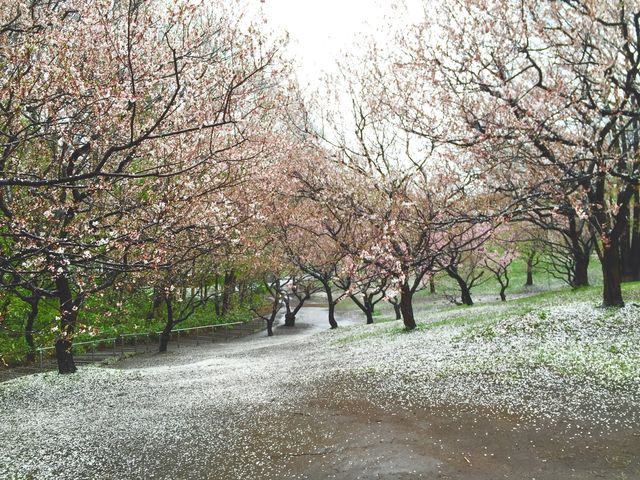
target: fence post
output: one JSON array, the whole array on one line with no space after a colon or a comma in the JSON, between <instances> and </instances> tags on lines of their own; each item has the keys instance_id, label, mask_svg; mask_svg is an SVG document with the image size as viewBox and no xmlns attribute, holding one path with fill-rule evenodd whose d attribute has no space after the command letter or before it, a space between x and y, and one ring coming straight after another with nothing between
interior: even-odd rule
<instances>
[{"instance_id":1,"label":"fence post","mask_svg":"<svg viewBox=\"0 0 640 480\"><path fill-rule=\"evenodd\" d=\"M95 343L92 343L91 346L91 361L94 362L95 352Z\"/></svg>"},{"instance_id":2,"label":"fence post","mask_svg":"<svg viewBox=\"0 0 640 480\"><path fill-rule=\"evenodd\" d=\"M42 349L40 349L39 352L39 361L40 367L42 370L43 366L43 356Z\"/></svg>"},{"instance_id":3,"label":"fence post","mask_svg":"<svg viewBox=\"0 0 640 480\"><path fill-rule=\"evenodd\" d=\"M120 336L121 344L121 356L124 357L124 337L122 336Z\"/></svg>"}]
</instances>

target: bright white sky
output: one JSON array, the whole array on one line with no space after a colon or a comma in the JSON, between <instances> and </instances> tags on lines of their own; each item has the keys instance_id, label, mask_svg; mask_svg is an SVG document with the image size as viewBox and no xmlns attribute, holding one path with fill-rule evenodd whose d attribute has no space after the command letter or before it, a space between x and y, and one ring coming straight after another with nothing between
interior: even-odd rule
<instances>
[{"instance_id":1,"label":"bright white sky","mask_svg":"<svg viewBox=\"0 0 640 480\"><path fill-rule=\"evenodd\" d=\"M389 18L396 18L395 22L408 22L407 17L397 18L404 9L396 6L401 1L389 0L260 0L265 17L273 29L289 31L290 37L290 51L297 59L299 67L298 74L301 85L315 87L323 72L330 72L334 70L336 61L342 53L353 48L355 43L364 35L373 35L377 38L384 37L382 33L388 30ZM422 11L423 0L404 0L412 17Z\"/></svg>"}]
</instances>

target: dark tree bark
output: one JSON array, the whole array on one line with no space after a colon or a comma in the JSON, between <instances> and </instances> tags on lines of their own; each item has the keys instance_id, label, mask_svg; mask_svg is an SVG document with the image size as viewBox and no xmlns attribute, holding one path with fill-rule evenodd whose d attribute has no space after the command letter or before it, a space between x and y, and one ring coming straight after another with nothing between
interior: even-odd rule
<instances>
[{"instance_id":1,"label":"dark tree bark","mask_svg":"<svg viewBox=\"0 0 640 480\"><path fill-rule=\"evenodd\" d=\"M302 308L307 300L309 300L314 293L323 290L316 284L303 277L291 277L292 286L290 291L281 290L280 294L285 305L285 321L284 325L287 327L294 327L296 318L298 313Z\"/></svg>"},{"instance_id":2,"label":"dark tree bark","mask_svg":"<svg viewBox=\"0 0 640 480\"><path fill-rule=\"evenodd\" d=\"M285 295L283 297L285 304L286 311L285 316L285 327L294 327L297 314L303 306L306 301L312 296L307 292L304 296L296 295L297 303L295 307L291 307L291 302L289 298Z\"/></svg>"},{"instance_id":3,"label":"dark tree bark","mask_svg":"<svg viewBox=\"0 0 640 480\"><path fill-rule=\"evenodd\" d=\"M56 291L59 302L59 310L61 315L60 324L60 335L56 341L55 348L58 370L60 374L76 373L77 369L74 362L72 350L72 340L75 329L77 317L78 302L74 300L69 281L65 272L55 277Z\"/></svg>"},{"instance_id":4,"label":"dark tree bark","mask_svg":"<svg viewBox=\"0 0 640 480\"><path fill-rule=\"evenodd\" d=\"M603 274L603 307L620 307L624 306L621 289L621 283L622 279L621 275L620 254L619 245L616 238L612 238L609 242L604 244L601 261Z\"/></svg>"},{"instance_id":5,"label":"dark tree bark","mask_svg":"<svg viewBox=\"0 0 640 480\"><path fill-rule=\"evenodd\" d=\"M291 311L287 311L285 314L285 324L284 322L285 327L295 327L295 325L296 315Z\"/></svg>"},{"instance_id":6,"label":"dark tree bark","mask_svg":"<svg viewBox=\"0 0 640 480\"><path fill-rule=\"evenodd\" d=\"M623 282L635 281L640 280L640 205L638 205L638 191L634 195L634 203L629 209L629 213L626 220L625 228L620 241L621 273Z\"/></svg>"},{"instance_id":7,"label":"dark tree bark","mask_svg":"<svg viewBox=\"0 0 640 480\"><path fill-rule=\"evenodd\" d=\"M38 292L32 292L30 296L25 295L19 291L14 291L16 296L29 305L29 312L25 324L24 335L25 341L28 347L28 351L26 357L26 361L30 363L34 362L36 358L36 353L35 344L33 336L33 328L38 315L40 301L44 296Z\"/></svg>"},{"instance_id":8,"label":"dark tree bark","mask_svg":"<svg viewBox=\"0 0 640 480\"><path fill-rule=\"evenodd\" d=\"M33 337L33 331L34 323L36 319L38 314L39 303L40 297L31 297L29 303L30 307L30 311L28 315L25 327L25 340L28 346L28 352L26 358L27 362L34 362L36 358L36 354L35 345Z\"/></svg>"},{"instance_id":9,"label":"dark tree bark","mask_svg":"<svg viewBox=\"0 0 640 480\"><path fill-rule=\"evenodd\" d=\"M631 235L630 261L632 272L631 280L636 281L640 281L640 192L636 191L634 197L633 213L632 215L633 223Z\"/></svg>"},{"instance_id":10,"label":"dark tree bark","mask_svg":"<svg viewBox=\"0 0 640 480\"><path fill-rule=\"evenodd\" d=\"M640 192L636 191L634 195L634 201L632 218L633 222L631 237L630 262L632 266L632 280L636 281L640 280Z\"/></svg>"},{"instance_id":11,"label":"dark tree bark","mask_svg":"<svg viewBox=\"0 0 640 480\"><path fill-rule=\"evenodd\" d=\"M333 298L333 294L331 288L331 284L327 281L323 280L322 282L325 292L327 296L328 308L328 318L331 330L332 329L338 328L338 324L335 318L335 303Z\"/></svg>"},{"instance_id":12,"label":"dark tree bark","mask_svg":"<svg viewBox=\"0 0 640 480\"><path fill-rule=\"evenodd\" d=\"M164 300L166 305L167 319L163 330L160 335L160 339L159 352L164 354L167 350L171 332L174 326L175 326L174 319L173 304L172 299L167 296Z\"/></svg>"},{"instance_id":13,"label":"dark tree bark","mask_svg":"<svg viewBox=\"0 0 640 480\"><path fill-rule=\"evenodd\" d=\"M458 272L457 267L453 266L447 266L445 269L449 276L454 279L458 283L461 293L461 302L465 305L471 306L473 303L469 286L467 282Z\"/></svg>"},{"instance_id":14,"label":"dark tree bark","mask_svg":"<svg viewBox=\"0 0 640 480\"><path fill-rule=\"evenodd\" d=\"M531 252L527 257L526 266L527 267L526 274L526 279L525 286L533 286L533 271L534 261L536 254L535 252Z\"/></svg>"},{"instance_id":15,"label":"dark tree bark","mask_svg":"<svg viewBox=\"0 0 640 480\"><path fill-rule=\"evenodd\" d=\"M374 306L370 297L365 293L361 302L356 295L350 295L349 297L358 307L365 315L367 324L374 324L373 316L374 310Z\"/></svg>"},{"instance_id":16,"label":"dark tree bark","mask_svg":"<svg viewBox=\"0 0 640 480\"><path fill-rule=\"evenodd\" d=\"M396 299L392 300L394 301L390 300L389 301L393 306L395 315L395 319L398 320L402 319L402 315L399 300Z\"/></svg>"},{"instance_id":17,"label":"dark tree bark","mask_svg":"<svg viewBox=\"0 0 640 480\"><path fill-rule=\"evenodd\" d=\"M429 279L429 288L430 294L435 294L436 292L436 288L435 284L434 279L435 278L431 277Z\"/></svg>"},{"instance_id":18,"label":"dark tree bark","mask_svg":"<svg viewBox=\"0 0 640 480\"><path fill-rule=\"evenodd\" d=\"M588 272L589 261L592 249L591 242L582 240L582 229L578 227L576 215L573 210L569 218L569 236L571 244L571 249L574 259L574 269L572 273L571 286L575 288L589 285Z\"/></svg>"},{"instance_id":19,"label":"dark tree bark","mask_svg":"<svg viewBox=\"0 0 640 480\"><path fill-rule=\"evenodd\" d=\"M585 286L589 285L588 273L589 261L589 257L582 254L575 255L575 262L573 279L571 283L574 288Z\"/></svg>"},{"instance_id":20,"label":"dark tree bark","mask_svg":"<svg viewBox=\"0 0 640 480\"><path fill-rule=\"evenodd\" d=\"M235 271L232 270L225 272L224 280L223 293L221 312L222 316L226 315L229 311L231 307L233 295L235 291L236 283L236 275Z\"/></svg>"},{"instance_id":21,"label":"dark tree bark","mask_svg":"<svg viewBox=\"0 0 640 480\"><path fill-rule=\"evenodd\" d=\"M400 308L404 325L406 330L412 330L416 328L416 326L412 304L413 293L414 293L406 281L402 285L401 289Z\"/></svg>"},{"instance_id":22,"label":"dark tree bark","mask_svg":"<svg viewBox=\"0 0 640 480\"><path fill-rule=\"evenodd\" d=\"M271 296L271 310L268 316L263 315L259 310L253 309L254 313L264 320L265 320L267 329L267 334L269 337L274 335L273 327L282 303L284 293L283 292L283 284L282 286L280 280L277 276L276 278L266 279L263 280L264 286Z\"/></svg>"},{"instance_id":23,"label":"dark tree bark","mask_svg":"<svg viewBox=\"0 0 640 480\"><path fill-rule=\"evenodd\" d=\"M267 320L267 334L269 337L274 335L273 330L273 326L275 318L271 317Z\"/></svg>"},{"instance_id":24,"label":"dark tree bark","mask_svg":"<svg viewBox=\"0 0 640 480\"><path fill-rule=\"evenodd\" d=\"M621 275L622 282L627 282L632 281L634 276L633 267L631 259L631 229L630 220L628 217L624 220L625 224L620 240Z\"/></svg>"}]
</instances>

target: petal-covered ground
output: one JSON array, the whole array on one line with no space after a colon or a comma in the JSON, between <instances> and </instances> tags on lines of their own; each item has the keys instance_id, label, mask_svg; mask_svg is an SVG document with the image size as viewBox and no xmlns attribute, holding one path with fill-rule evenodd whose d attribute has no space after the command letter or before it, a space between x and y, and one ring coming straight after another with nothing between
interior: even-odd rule
<instances>
[{"instance_id":1,"label":"petal-covered ground","mask_svg":"<svg viewBox=\"0 0 640 480\"><path fill-rule=\"evenodd\" d=\"M259 335L226 344L207 345L164 355L141 356L118 363L115 368L87 367L75 375L39 374L0 384L0 478L209 478L213 479L358 478L472 478L640 478L640 308L632 306L612 311L594 308L588 301L547 307L487 305L468 310L446 309L425 316L417 331L404 333L399 322L382 322L368 327L350 313L344 315L338 330L328 331L323 307L303 308L295 329L277 328L275 337Z\"/></svg>"}]
</instances>

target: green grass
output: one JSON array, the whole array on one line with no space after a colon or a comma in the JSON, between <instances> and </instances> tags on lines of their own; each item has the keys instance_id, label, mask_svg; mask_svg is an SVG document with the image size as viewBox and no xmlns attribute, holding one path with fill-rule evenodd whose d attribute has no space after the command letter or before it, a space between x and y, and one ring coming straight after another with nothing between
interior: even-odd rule
<instances>
[{"instance_id":1,"label":"green grass","mask_svg":"<svg viewBox=\"0 0 640 480\"><path fill-rule=\"evenodd\" d=\"M417 335L405 345L430 344L445 345L445 354L434 360L437 365L434 372L442 378L469 375L487 375L500 381L527 377L534 372L548 372L557 377L592 382L610 389L636 387L640 374L640 322L640 282L622 284L623 295L630 309L601 308L601 285L575 289L566 288L540 293L506 302L488 302L470 307L428 303L417 315L418 325L414 331L407 332L400 323L371 328L361 325L340 333L334 344L344 348L357 343L359 348L367 348L366 343L372 339L394 341L403 335Z\"/></svg>"},{"instance_id":2,"label":"green grass","mask_svg":"<svg viewBox=\"0 0 640 480\"><path fill-rule=\"evenodd\" d=\"M89 298L79 311L75 340L79 342L117 337L121 334L140 333L154 333L162 330L166 320L166 309L162 307L157 318L148 320L147 315L151 307L151 291L122 292L113 290ZM25 359L28 350L24 335L24 322L28 313L27 305L15 297L5 293L0 298L0 305L4 305L4 314L0 319L0 364L13 365L20 363ZM236 305L223 317L216 316L214 304L210 302L197 309L188 319L181 323L176 328L192 327L213 324L227 323L251 320L254 316L250 308L250 304ZM52 346L55 340L56 334L52 329L58 325L58 302L54 299L44 299L39 306L39 314L34 325L34 339L36 346ZM259 302L260 298L254 297L249 303ZM179 304L174 308L179 309Z\"/></svg>"},{"instance_id":3,"label":"green grass","mask_svg":"<svg viewBox=\"0 0 640 480\"><path fill-rule=\"evenodd\" d=\"M548 307L556 305L582 301L593 302L594 306L600 305L601 300L602 286L596 285L574 289L567 287L559 287L553 290L534 293L529 296L512 299L505 302L495 301L485 302L469 306L430 302L428 297L418 298L414 306L417 324L416 331L425 331L447 326L484 327L511 316L521 316ZM372 330L340 338L336 342L343 345L369 338L407 333L402 325L389 328ZM623 296L626 302L635 304L640 302L640 282L629 282L622 285ZM381 314L375 319L376 324L396 321L394 316ZM489 327L483 334L488 338L492 336ZM491 312L489 316L485 307L491 307ZM477 333L469 331L464 334L469 335ZM611 309L611 315L615 314L615 309ZM388 313L390 306L383 309ZM431 320L436 316L438 320ZM539 314L544 315L544 311Z\"/></svg>"},{"instance_id":4,"label":"green grass","mask_svg":"<svg viewBox=\"0 0 640 480\"><path fill-rule=\"evenodd\" d=\"M510 295L527 293L540 290L554 290L568 286L564 281L551 275L546 271L538 266L533 269L533 286L529 287L525 286L526 280L526 260L518 258L513 261L509 269L510 286L507 290L507 298ZM481 279L481 283L472 289L472 295L499 295L500 287L497 281L490 272L486 272ZM441 272L435 276L436 296L444 294L458 296L459 288L456 282L445 273ZM602 274L600 262L597 257L592 256L589 266L589 280L592 285L598 285L602 283ZM428 288L417 293L417 297L431 297Z\"/></svg>"}]
</instances>

